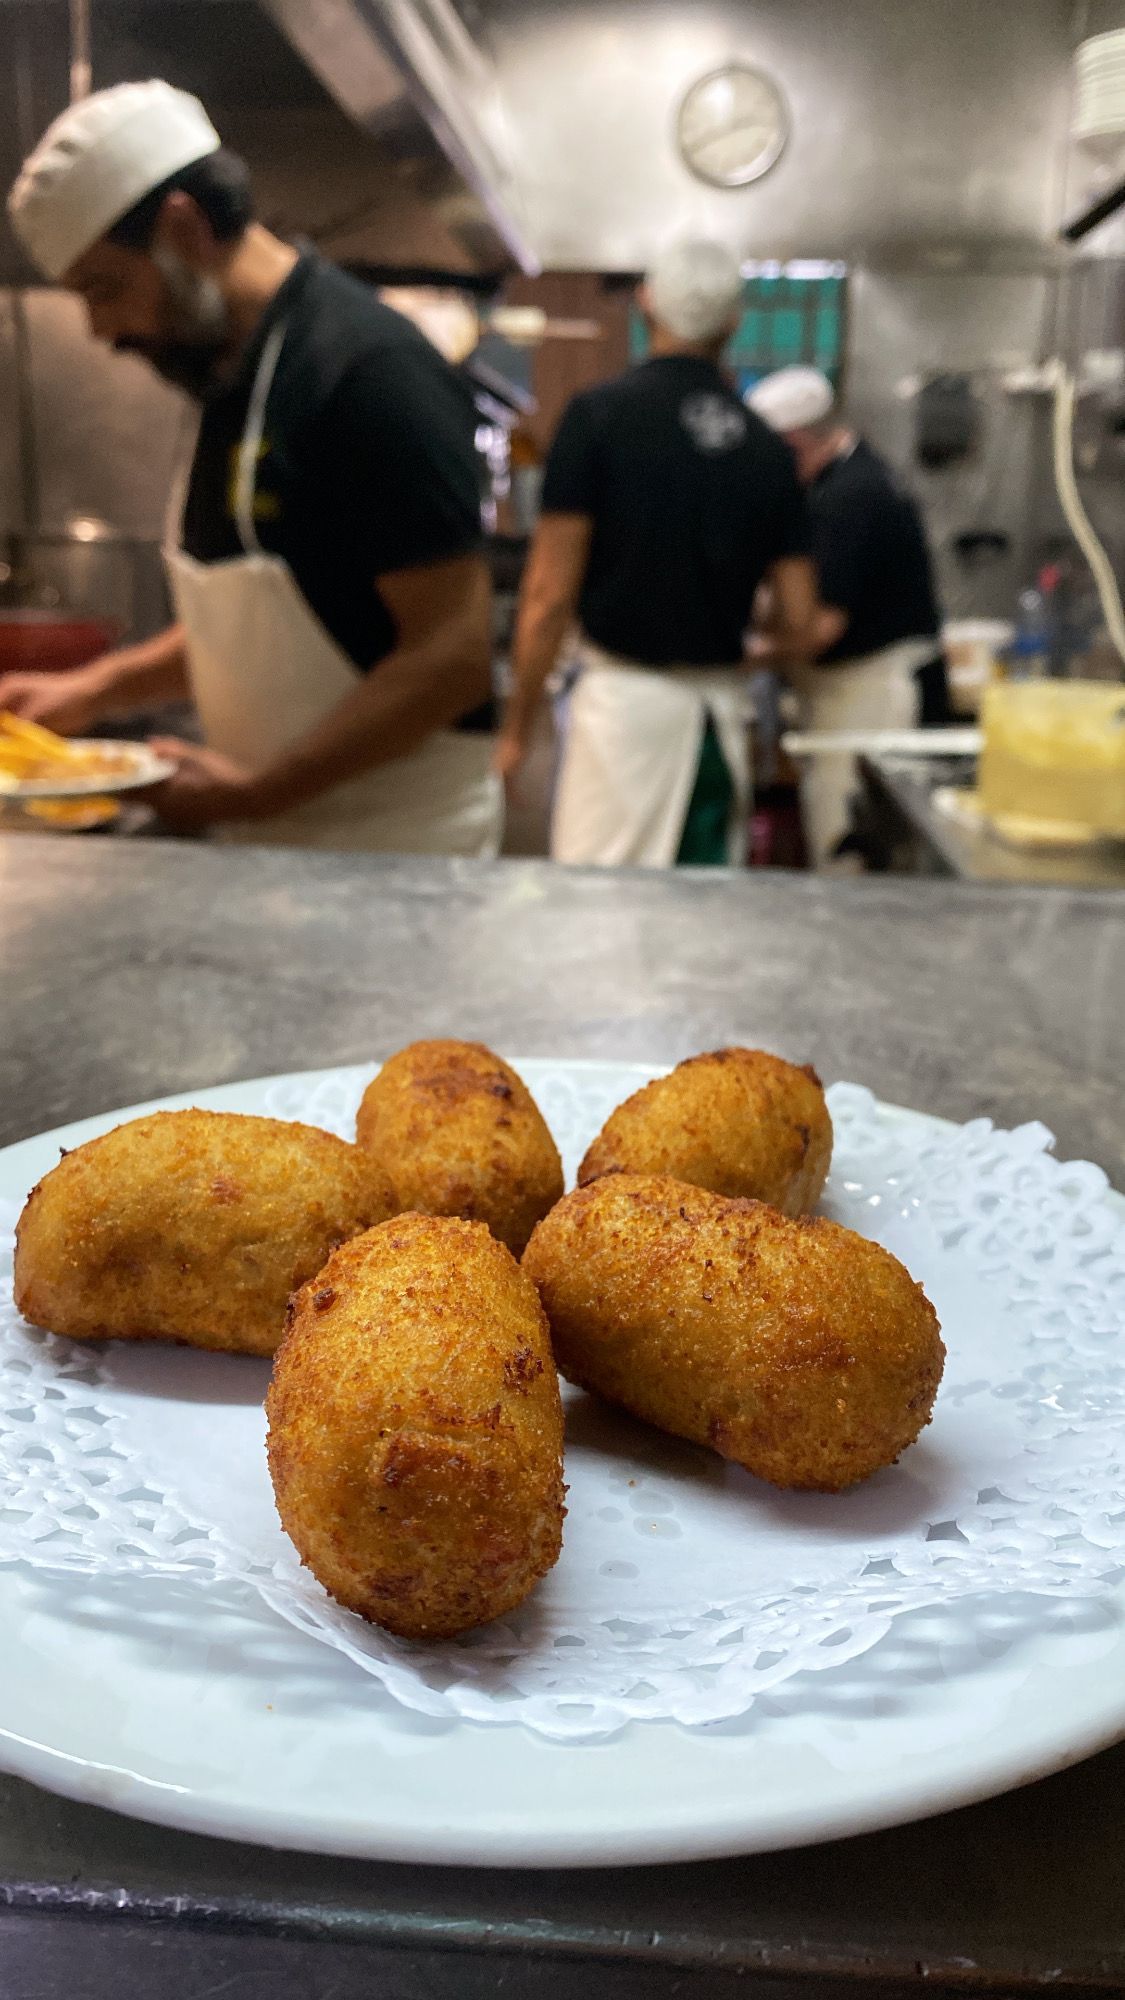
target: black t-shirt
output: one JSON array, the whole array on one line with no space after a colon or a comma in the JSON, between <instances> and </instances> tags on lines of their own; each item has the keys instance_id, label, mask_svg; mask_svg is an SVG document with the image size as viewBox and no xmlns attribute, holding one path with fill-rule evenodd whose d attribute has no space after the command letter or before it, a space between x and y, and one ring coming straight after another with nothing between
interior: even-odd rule
<instances>
[{"instance_id":1,"label":"black t-shirt","mask_svg":"<svg viewBox=\"0 0 1125 2000\"><path fill-rule=\"evenodd\" d=\"M283 319L287 332L270 389L255 488L255 527L262 549L284 558L315 615L358 668L366 671L389 653L396 642L393 621L376 588L377 576L470 553L481 544L481 518L472 403L462 381L415 326L379 301L370 289L313 254L304 254L273 300L229 388L205 404L184 512L183 547L204 564L243 553L234 514L235 475L250 396L262 351L273 327Z\"/></svg>"},{"instance_id":2,"label":"black t-shirt","mask_svg":"<svg viewBox=\"0 0 1125 2000\"><path fill-rule=\"evenodd\" d=\"M823 602L848 613L848 625L840 641L820 657L826 663L868 655L901 640L937 636L940 624L925 533L917 506L879 455L860 439L851 450L831 462L809 488L814 552Z\"/></svg>"},{"instance_id":3,"label":"black t-shirt","mask_svg":"<svg viewBox=\"0 0 1125 2000\"><path fill-rule=\"evenodd\" d=\"M723 665L739 663L756 589L776 559L809 553L810 535L806 507L789 451L734 395L713 363L689 357L660 357L572 400L563 417L545 472L543 511L589 515L594 529L579 609L584 628L593 643L628 659L650 665Z\"/></svg>"}]
</instances>

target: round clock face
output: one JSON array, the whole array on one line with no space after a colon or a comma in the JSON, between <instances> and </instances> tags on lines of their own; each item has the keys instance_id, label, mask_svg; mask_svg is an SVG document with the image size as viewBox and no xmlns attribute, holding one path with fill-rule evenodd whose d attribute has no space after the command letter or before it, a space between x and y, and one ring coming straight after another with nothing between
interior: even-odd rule
<instances>
[{"instance_id":1,"label":"round clock face","mask_svg":"<svg viewBox=\"0 0 1125 2000\"><path fill-rule=\"evenodd\" d=\"M677 134L684 162L697 177L716 187L729 188L743 187L766 173L780 156L789 133L789 116L781 90L765 72L748 65L732 63L701 76L687 91L678 113Z\"/></svg>"}]
</instances>

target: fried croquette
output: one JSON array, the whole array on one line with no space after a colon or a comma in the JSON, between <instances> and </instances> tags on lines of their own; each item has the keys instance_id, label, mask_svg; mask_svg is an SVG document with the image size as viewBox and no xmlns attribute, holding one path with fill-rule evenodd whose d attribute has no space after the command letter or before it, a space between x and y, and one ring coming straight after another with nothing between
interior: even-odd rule
<instances>
[{"instance_id":1,"label":"fried croquette","mask_svg":"<svg viewBox=\"0 0 1125 2000\"><path fill-rule=\"evenodd\" d=\"M547 1312L556 1359L565 1377L669 1432L707 1446L779 1487L839 1491L894 1462L930 1420L945 1356L936 1312L900 1262L885 1249L826 1219L788 1219L763 1203L726 1198L664 1178L614 1174L568 1195L536 1229L523 1260Z\"/></svg>"},{"instance_id":2,"label":"fried croquette","mask_svg":"<svg viewBox=\"0 0 1125 2000\"><path fill-rule=\"evenodd\" d=\"M559 1558L563 1512L561 1402L547 1329L534 1287L509 1253L481 1223L406 1214L344 1245L292 1302L290 1331L277 1357L267 1399L269 1463L280 1519L306 1564L339 1603L399 1635L414 1638L450 1637L514 1609Z\"/></svg>"},{"instance_id":3,"label":"fried croquette","mask_svg":"<svg viewBox=\"0 0 1125 2000\"><path fill-rule=\"evenodd\" d=\"M238 1352L272 1355L283 1335L287 1300L339 1244L397 1212L395 1194L381 1166L362 1150L319 1128L261 1117L192 1109L159 1113L130 1121L64 1155L31 1193L18 1223L14 1298L26 1319L55 1333L81 1339L157 1339Z\"/></svg>"},{"instance_id":4,"label":"fried croquette","mask_svg":"<svg viewBox=\"0 0 1125 2000\"><path fill-rule=\"evenodd\" d=\"M392 1178L403 1210L482 1221L518 1258L536 1224L564 1192L558 1149L527 1087L507 1063L480 1044L449 1040L415 1042L389 1059L365 1092L357 1118L357 1143L377 1156Z\"/></svg>"},{"instance_id":5,"label":"fried croquette","mask_svg":"<svg viewBox=\"0 0 1125 2000\"><path fill-rule=\"evenodd\" d=\"M684 1061L668 1075L647 1084L616 1109L588 1150L578 1171L579 1186L612 1172L669 1176L722 1195L767 1201L790 1217L811 1211L822 1192L831 1160L832 1126L821 1083L812 1067L798 1067L761 1051L730 1047Z\"/></svg>"}]
</instances>

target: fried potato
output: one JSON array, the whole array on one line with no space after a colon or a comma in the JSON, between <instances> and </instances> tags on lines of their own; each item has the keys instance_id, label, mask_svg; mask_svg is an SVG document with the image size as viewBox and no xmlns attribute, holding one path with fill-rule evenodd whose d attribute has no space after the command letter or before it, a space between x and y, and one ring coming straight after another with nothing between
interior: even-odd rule
<instances>
[{"instance_id":1,"label":"fried potato","mask_svg":"<svg viewBox=\"0 0 1125 2000\"><path fill-rule=\"evenodd\" d=\"M357 1118L357 1143L378 1157L393 1181L403 1209L484 1222L518 1258L537 1222L564 1192L561 1163L554 1141L526 1086L510 1066L482 1045L450 1039L415 1042L389 1059L365 1092Z\"/></svg>"},{"instance_id":2,"label":"fried potato","mask_svg":"<svg viewBox=\"0 0 1125 2000\"><path fill-rule=\"evenodd\" d=\"M900 1262L885 1249L825 1219L788 1219L762 1203L725 1198L664 1178L613 1174L567 1196L536 1229L523 1260L546 1309L557 1362L567 1378L672 1433L710 1447L776 1486L838 1491L895 1461L929 1421L945 1356L935 1310Z\"/></svg>"},{"instance_id":3,"label":"fried potato","mask_svg":"<svg viewBox=\"0 0 1125 2000\"><path fill-rule=\"evenodd\" d=\"M288 1297L322 1265L333 1247L397 1212L394 1193L380 1165L354 1146L318 1128L266 1118L194 1109L159 1113L128 1122L68 1153L30 1194L17 1228L15 1296L18 1308L31 1323L80 1339L162 1339L215 1349L272 1355L282 1337Z\"/></svg>"},{"instance_id":4,"label":"fried potato","mask_svg":"<svg viewBox=\"0 0 1125 2000\"><path fill-rule=\"evenodd\" d=\"M820 1080L812 1067L798 1067L759 1050L728 1048L691 1058L635 1093L613 1112L579 1165L579 1186L612 1172L668 1176L720 1194L766 1201L791 1217L812 1210L822 1191L831 1160L832 1126Z\"/></svg>"},{"instance_id":5,"label":"fried potato","mask_svg":"<svg viewBox=\"0 0 1125 2000\"><path fill-rule=\"evenodd\" d=\"M545 1320L533 1286L506 1249L479 1223L407 1214L344 1245L292 1302L290 1332L277 1357L267 1399L269 1463L279 1514L303 1561L342 1605L404 1637L453 1636L513 1609L559 1558L563 1512L561 1403Z\"/></svg>"}]
</instances>

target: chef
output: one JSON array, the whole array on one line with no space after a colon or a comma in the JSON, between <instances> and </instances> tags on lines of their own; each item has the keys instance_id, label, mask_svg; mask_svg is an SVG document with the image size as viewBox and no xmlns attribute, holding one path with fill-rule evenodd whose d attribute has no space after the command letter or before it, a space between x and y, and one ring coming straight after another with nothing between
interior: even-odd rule
<instances>
[{"instance_id":1,"label":"chef","mask_svg":"<svg viewBox=\"0 0 1125 2000\"><path fill-rule=\"evenodd\" d=\"M8 200L12 226L40 270L84 300L93 336L139 356L199 401L198 443L175 510L165 558L177 622L153 639L61 676L14 675L0 682L0 704L67 731L190 694L198 707L206 747L161 741L176 770L153 799L174 830L215 829L220 837L330 848L488 854L498 849L502 806L488 735L466 726L489 694L490 584L482 553L473 412L460 382L424 336L362 286L309 251L298 251L254 221L247 167L225 149L200 102L160 81L121 85L76 103L54 123L27 162Z\"/></svg>"},{"instance_id":2,"label":"chef","mask_svg":"<svg viewBox=\"0 0 1125 2000\"><path fill-rule=\"evenodd\" d=\"M566 410L547 462L539 521L521 595L514 660L515 687L500 741L497 767L510 778L523 762L538 702L571 626L578 622L580 675L570 703L552 823L551 854L561 862L660 866L691 862L740 863L744 858L749 801L749 682L742 646L757 588L769 580L784 642L803 644L816 607L806 508L791 456L736 396L721 370L719 357L739 317L742 287L738 261L715 242L678 242L659 259L638 297L650 333L650 359L620 378L579 395Z\"/></svg>"},{"instance_id":3,"label":"chef","mask_svg":"<svg viewBox=\"0 0 1125 2000\"><path fill-rule=\"evenodd\" d=\"M808 496L821 601L809 664L794 671L804 729L817 732L911 728L921 720L920 672L940 667L939 616L926 537L918 508L884 460L839 417L829 379L814 368L793 365L767 377L748 393L747 405L788 442ZM831 863L850 838L852 800L859 787L855 757L847 754L817 754L809 757L801 784L802 813L810 858L817 867Z\"/></svg>"}]
</instances>

